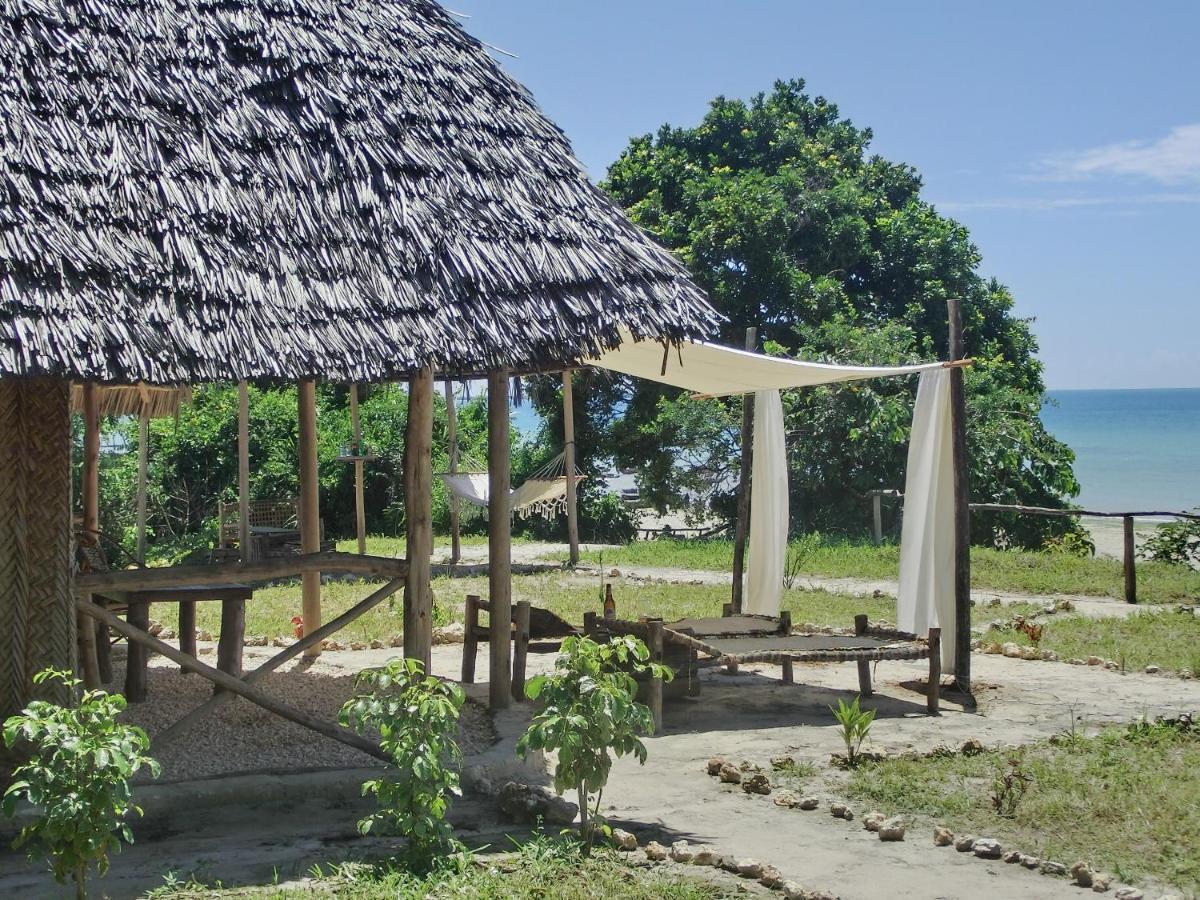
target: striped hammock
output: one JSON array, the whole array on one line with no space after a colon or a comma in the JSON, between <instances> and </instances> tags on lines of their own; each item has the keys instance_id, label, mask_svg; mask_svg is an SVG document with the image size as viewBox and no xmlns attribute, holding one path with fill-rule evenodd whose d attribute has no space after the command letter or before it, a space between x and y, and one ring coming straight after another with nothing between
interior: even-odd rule
<instances>
[{"instance_id":1,"label":"striped hammock","mask_svg":"<svg viewBox=\"0 0 1200 900\"><path fill-rule=\"evenodd\" d=\"M564 462L565 453L559 453L544 466L533 473L517 488L510 491L510 511L524 518L537 514L549 520L566 511L567 481ZM453 473L438 473L448 491L456 497L476 508L486 509L489 501L489 478L485 467L463 456L459 462L466 465L466 470ZM574 481L578 484L585 476L576 473Z\"/></svg>"}]
</instances>

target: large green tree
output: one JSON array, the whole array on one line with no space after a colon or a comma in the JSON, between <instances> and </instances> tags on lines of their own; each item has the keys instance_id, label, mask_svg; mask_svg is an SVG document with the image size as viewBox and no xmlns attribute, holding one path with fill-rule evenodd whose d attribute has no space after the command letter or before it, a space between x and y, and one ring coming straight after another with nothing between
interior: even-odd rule
<instances>
[{"instance_id":1,"label":"large green tree","mask_svg":"<svg viewBox=\"0 0 1200 900\"><path fill-rule=\"evenodd\" d=\"M682 258L728 320L723 342L740 347L746 326L756 326L767 350L808 359L880 364L947 357L947 297L962 298L968 351L979 363L967 374L973 499L1061 506L1077 492L1070 449L1047 433L1039 417L1045 385L1029 320L1016 317L1008 288L979 274L981 256L964 228L921 198L921 180L914 168L867 154L872 132L839 117L836 105L805 93L803 81L790 81L748 102L717 98L700 124L690 128L663 127L656 135L635 138L609 170L605 186L634 219ZM861 531L869 521L866 490L902 487L915 377L785 393L794 530ZM658 506L682 506L729 515L738 462L738 412L730 402L698 402L656 385L622 378L593 377L594 400L587 408L593 456L610 454L622 466L637 466L643 493ZM975 516L976 539L1035 545L1062 523L1047 519Z\"/></svg>"}]
</instances>

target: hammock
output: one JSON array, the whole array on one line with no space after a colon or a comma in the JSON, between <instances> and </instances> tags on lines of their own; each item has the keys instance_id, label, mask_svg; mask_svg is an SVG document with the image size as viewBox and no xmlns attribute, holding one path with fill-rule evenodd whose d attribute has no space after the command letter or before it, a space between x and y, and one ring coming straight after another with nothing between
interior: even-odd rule
<instances>
[{"instance_id":1,"label":"hammock","mask_svg":"<svg viewBox=\"0 0 1200 900\"><path fill-rule=\"evenodd\" d=\"M567 480L565 474L564 453L560 453L528 477L520 487L510 491L510 510L523 518L535 515L550 519L565 511ZM474 507L486 508L489 501L489 479L485 467L463 456L460 461L467 465L467 470L454 473L438 473L448 490L455 496ZM575 483L581 481L586 476L575 474Z\"/></svg>"}]
</instances>

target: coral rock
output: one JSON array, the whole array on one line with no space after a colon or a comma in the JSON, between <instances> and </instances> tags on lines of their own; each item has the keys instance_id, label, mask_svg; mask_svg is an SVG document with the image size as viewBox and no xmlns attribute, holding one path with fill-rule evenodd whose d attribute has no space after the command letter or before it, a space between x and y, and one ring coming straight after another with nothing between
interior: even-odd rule
<instances>
[{"instance_id":1,"label":"coral rock","mask_svg":"<svg viewBox=\"0 0 1200 900\"><path fill-rule=\"evenodd\" d=\"M752 858L745 858L737 860L737 871L739 875L746 878L759 879L764 873L764 864L757 860Z\"/></svg>"},{"instance_id":2,"label":"coral rock","mask_svg":"<svg viewBox=\"0 0 1200 900\"><path fill-rule=\"evenodd\" d=\"M708 760L706 766L707 774L711 776L716 776L720 774L721 770L727 763L723 757L715 756Z\"/></svg>"},{"instance_id":3,"label":"coral rock","mask_svg":"<svg viewBox=\"0 0 1200 900\"><path fill-rule=\"evenodd\" d=\"M370 649L376 650L385 648L385 645L383 641L379 639L374 639L369 643Z\"/></svg>"},{"instance_id":4,"label":"coral rock","mask_svg":"<svg viewBox=\"0 0 1200 900\"><path fill-rule=\"evenodd\" d=\"M883 822L878 831L879 839L886 842L903 841L906 833L906 823L901 817L893 817Z\"/></svg>"},{"instance_id":5,"label":"coral rock","mask_svg":"<svg viewBox=\"0 0 1200 900\"><path fill-rule=\"evenodd\" d=\"M793 793L785 790L778 793L773 799L775 805L785 808L793 808L797 805L798 801Z\"/></svg>"},{"instance_id":6,"label":"coral rock","mask_svg":"<svg viewBox=\"0 0 1200 900\"><path fill-rule=\"evenodd\" d=\"M770 762L773 768L787 768L794 767L795 761L793 757L785 755L777 756L771 758Z\"/></svg>"},{"instance_id":7,"label":"coral rock","mask_svg":"<svg viewBox=\"0 0 1200 900\"><path fill-rule=\"evenodd\" d=\"M1106 873L1094 873L1092 877L1092 891L1099 893L1105 893L1110 889L1113 879L1113 875Z\"/></svg>"},{"instance_id":8,"label":"coral rock","mask_svg":"<svg viewBox=\"0 0 1200 900\"><path fill-rule=\"evenodd\" d=\"M686 863L692 860L694 853L686 840L680 840L672 843L670 851L670 857L673 861L681 863Z\"/></svg>"},{"instance_id":9,"label":"coral rock","mask_svg":"<svg viewBox=\"0 0 1200 900\"><path fill-rule=\"evenodd\" d=\"M1021 862L1023 854L1016 850L1005 851L1002 858L1005 863L1014 864Z\"/></svg>"},{"instance_id":10,"label":"coral rock","mask_svg":"<svg viewBox=\"0 0 1200 900\"><path fill-rule=\"evenodd\" d=\"M1020 658L1029 661L1041 660L1041 652L1036 648L1031 646L1021 647Z\"/></svg>"},{"instance_id":11,"label":"coral rock","mask_svg":"<svg viewBox=\"0 0 1200 900\"><path fill-rule=\"evenodd\" d=\"M819 800L815 797L806 797L801 799L797 805L799 809L806 811L816 810L820 805Z\"/></svg>"},{"instance_id":12,"label":"coral rock","mask_svg":"<svg viewBox=\"0 0 1200 900\"><path fill-rule=\"evenodd\" d=\"M1083 887L1090 887L1093 882L1093 873L1090 867L1086 862L1081 860L1072 865L1069 871L1071 876L1076 883Z\"/></svg>"},{"instance_id":13,"label":"coral rock","mask_svg":"<svg viewBox=\"0 0 1200 900\"><path fill-rule=\"evenodd\" d=\"M964 836L957 839L954 843L955 849L959 852L970 852L973 850L975 841L974 837L968 836Z\"/></svg>"},{"instance_id":14,"label":"coral rock","mask_svg":"<svg viewBox=\"0 0 1200 900\"><path fill-rule=\"evenodd\" d=\"M772 789L769 781L765 775L761 774L753 774L742 782L742 787L745 792L749 794L769 795Z\"/></svg>"},{"instance_id":15,"label":"coral rock","mask_svg":"<svg viewBox=\"0 0 1200 900\"><path fill-rule=\"evenodd\" d=\"M987 859L999 859L1003 852L1001 845L997 840L986 838L978 838L974 844L973 851L977 857Z\"/></svg>"},{"instance_id":16,"label":"coral rock","mask_svg":"<svg viewBox=\"0 0 1200 900\"><path fill-rule=\"evenodd\" d=\"M511 821L530 823L539 819L548 824L568 825L572 823L578 813L577 805L555 794L546 787L530 785L517 782L508 782L501 788L497 799L501 815Z\"/></svg>"},{"instance_id":17,"label":"coral rock","mask_svg":"<svg viewBox=\"0 0 1200 900\"><path fill-rule=\"evenodd\" d=\"M1114 896L1118 900L1144 900L1144 893L1139 889L1132 887L1122 887L1117 890Z\"/></svg>"},{"instance_id":18,"label":"coral rock","mask_svg":"<svg viewBox=\"0 0 1200 900\"><path fill-rule=\"evenodd\" d=\"M693 856L691 861L693 865L714 867L720 865L721 857L717 852L709 848L701 848L696 851Z\"/></svg>"},{"instance_id":19,"label":"coral rock","mask_svg":"<svg viewBox=\"0 0 1200 900\"><path fill-rule=\"evenodd\" d=\"M739 784L742 779L741 772L733 765L726 763L720 768L719 775L720 782L726 783Z\"/></svg>"},{"instance_id":20,"label":"coral rock","mask_svg":"<svg viewBox=\"0 0 1200 900\"><path fill-rule=\"evenodd\" d=\"M954 834L947 828L943 826L936 826L934 830L933 841L936 846L951 846L954 842Z\"/></svg>"},{"instance_id":21,"label":"coral rock","mask_svg":"<svg viewBox=\"0 0 1200 900\"><path fill-rule=\"evenodd\" d=\"M864 830L877 833L885 820L885 816L881 813L876 811L873 811L863 816L863 821Z\"/></svg>"},{"instance_id":22,"label":"coral rock","mask_svg":"<svg viewBox=\"0 0 1200 900\"><path fill-rule=\"evenodd\" d=\"M762 873L759 877L759 883L768 888L774 890L780 889L784 883L784 879L779 870L772 866L768 865L763 867Z\"/></svg>"},{"instance_id":23,"label":"coral rock","mask_svg":"<svg viewBox=\"0 0 1200 900\"><path fill-rule=\"evenodd\" d=\"M1009 642L1002 645L1002 652L1005 657L1012 658L1021 658L1022 652L1022 648L1015 643Z\"/></svg>"},{"instance_id":24,"label":"coral rock","mask_svg":"<svg viewBox=\"0 0 1200 900\"><path fill-rule=\"evenodd\" d=\"M1040 870L1043 874L1061 876L1066 875L1068 871L1065 864L1054 861L1046 860L1041 863Z\"/></svg>"},{"instance_id":25,"label":"coral rock","mask_svg":"<svg viewBox=\"0 0 1200 900\"><path fill-rule=\"evenodd\" d=\"M1104 660L1097 656L1089 656L1086 660L1087 666L1104 666Z\"/></svg>"},{"instance_id":26,"label":"coral rock","mask_svg":"<svg viewBox=\"0 0 1200 900\"><path fill-rule=\"evenodd\" d=\"M1147 674L1157 674L1161 671L1159 666L1155 665L1147 665L1143 671Z\"/></svg>"},{"instance_id":27,"label":"coral rock","mask_svg":"<svg viewBox=\"0 0 1200 900\"><path fill-rule=\"evenodd\" d=\"M667 860L668 852L667 848L655 841L651 841L646 846L644 850L646 856L648 860L659 862Z\"/></svg>"},{"instance_id":28,"label":"coral rock","mask_svg":"<svg viewBox=\"0 0 1200 900\"><path fill-rule=\"evenodd\" d=\"M985 749L981 741L973 738L964 742L960 749L960 753L965 756L971 756L983 753Z\"/></svg>"},{"instance_id":29,"label":"coral rock","mask_svg":"<svg viewBox=\"0 0 1200 900\"><path fill-rule=\"evenodd\" d=\"M615 847L622 851L633 851L638 849L638 842L635 835L625 830L617 828L612 831L612 840Z\"/></svg>"}]
</instances>

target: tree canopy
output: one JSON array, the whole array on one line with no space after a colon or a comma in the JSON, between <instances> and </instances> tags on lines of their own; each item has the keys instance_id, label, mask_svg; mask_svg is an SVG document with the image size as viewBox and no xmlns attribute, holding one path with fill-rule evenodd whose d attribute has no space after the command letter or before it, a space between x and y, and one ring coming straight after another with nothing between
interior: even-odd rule
<instances>
[{"instance_id":1,"label":"tree canopy","mask_svg":"<svg viewBox=\"0 0 1200 900\"><path fill-rule=\"evenodd\" d=\"M1071 450L1048 433L1039 418L1044 393L1043 372L1029 320L1013 315L1013 297L1003 284L980 274L981 255L962 226L921 198L922 178L912 167L868 154L872 131L853 125L825 97L810 97L798 80L781 82L748 102L718 97L695 128L663 126L656 134L634 138L611 168L604 186L639 224L679 255L727 318L722 342L741 347L747 326L757 326L764 349L801 358L871 364L924 361L948 357L947 297L962 299L967 351L978 363L967 375L973 500L1061 506L1078 491ZM867 490L902 487L915 377L785 392L793 530L861 531L869 522ZM643 496L656 504L730 516L737 465L739 413L731 401L696 402L660 385L592 373L586 382L593 399L586 407L591 457L610 455L622 466L637 466ZM974 516L975 538L1035 546L1064 523L1044 519Z\"/></svg>"}]
</instances>

